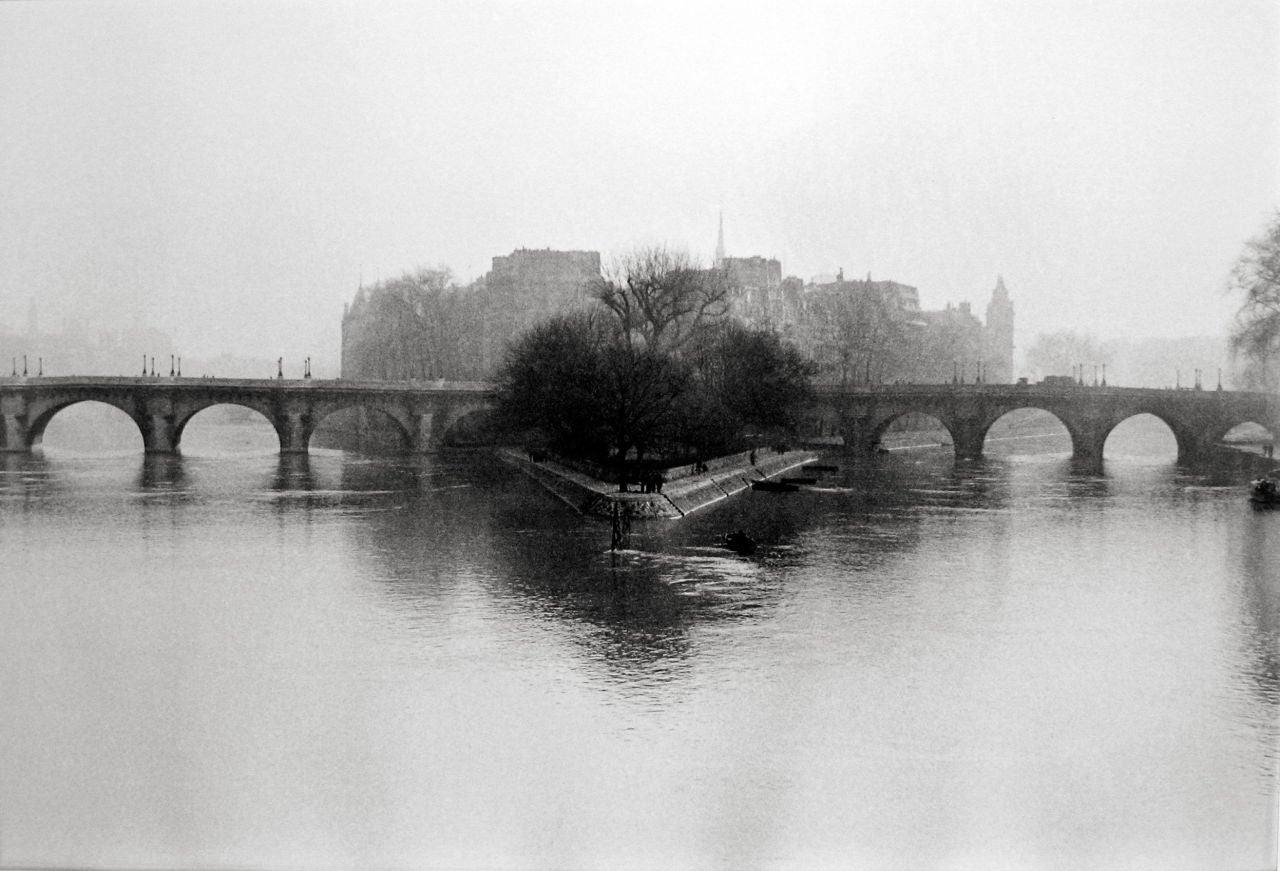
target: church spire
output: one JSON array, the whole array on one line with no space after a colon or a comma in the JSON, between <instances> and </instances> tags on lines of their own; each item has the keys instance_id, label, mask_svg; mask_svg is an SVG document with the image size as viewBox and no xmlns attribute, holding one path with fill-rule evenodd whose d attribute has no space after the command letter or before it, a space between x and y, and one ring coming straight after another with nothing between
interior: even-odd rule
<instances>
[{"instance_id":1,"label":"church spire","mask_svg":"<svg viewBox=\"0 0 1280 871\"><path fill-rule=\"evenodd\" d=\"M726 258L724 239L723 212L721 209L719 219L719 229L715 254L715 267L722 267Z\"/></svg>"}]
</instances>

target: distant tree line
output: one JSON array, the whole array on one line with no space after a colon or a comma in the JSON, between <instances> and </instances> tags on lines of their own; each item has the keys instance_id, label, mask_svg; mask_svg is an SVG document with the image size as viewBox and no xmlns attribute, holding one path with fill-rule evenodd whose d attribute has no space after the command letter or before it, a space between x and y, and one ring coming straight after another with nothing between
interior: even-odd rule
<instances>
[{"instance_id":1,"label":"distant tree line","mask_svg":"<svg viewBox=\"0 0 1280 871\"><path fill-rule=\"evenodd\" d=\"M964 307L926 312L905 309L893 282L842 282L836 288L813 293L806 303L807 344L819 366L819 380L846 385L884 384L897 382L942 383L957 377L974 380L985 355L983 324Z\"/></svg>"},{"instance_id":2,"label":"distant tree line","mask_svg":"<svg viewBox=\"0 0 1280 871\"><path fill-rule=\"evenodd\" d=\"M1256 389L1275 390L1280 386L1280 372L1276 364L1280 359L1280 212L1276 212L1261 234L1248 242L1233 268L1228 285L1228 290L1243 297L1230 335L1232 351L1244 362L1243 380L1246 386Z\"/></svg>"},{"instance_id":3,"label":"distant tree line","mask_svg":"<svg viewBox=\"0 0 1280 871\"><path fill-rule=\"evenodd\" d=\"M385 380L429 380L447 376L454 379L481 378L485 372L480 341L485 314L484 299L470 288L457 287L448 268L421 268L359 290L344 317L343 376Z\"/></svg>"}]
</instances>

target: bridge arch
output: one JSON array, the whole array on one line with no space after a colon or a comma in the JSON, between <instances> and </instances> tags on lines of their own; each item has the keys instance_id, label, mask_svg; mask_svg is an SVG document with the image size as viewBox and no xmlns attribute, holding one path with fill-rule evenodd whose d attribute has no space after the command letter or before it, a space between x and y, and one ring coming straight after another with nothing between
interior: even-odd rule
<instances>
[{"instance_id":1,"label":"bridge arch","mask_svg":"<svg viewBox=\"0 0 1280 871\"><path fill-rule=\"evenodd\" d=\"M843 435L842 426L841 411L837 404L831 402L815 401L805 410L800 430L807 435L821 439L831 439Z\"/></svg>"},{"instance_id":2,"label":"bridge arch","mask_svg":"<svg viewBox=\"0 0 1280 871\"><path fill-rule=\"evenodd\" d=\"M1076 446L1084 439L1084 434L1071 416L1065 416L1050 408L1035 404L1020 404L995 409L980 428L981 450L985 452L988 441L994 437L1002 437L1005 427L1014 430L1020 427L1030 427L1037 431L1031 433L1031 438L1041 434L1050 437L1064 433L1068 436L1072 452L1076 454Z\"/></svg>"},{"instance_id":3,"label":"bridge arch","mask_svg":"<svg viewBox=\"0 0 1280 871\"><path fill-rule=\"evenodd\" d=\"M111 397L96 397L78 396L62 401L51 403L33 410L30 423L26 430L26 443L23 447L28 450L42 446L49 425L59 414L73 407L87 405L111 408L119 411L132 422L137 433L142 442L139 447L145 446L145 438L144 425L137 419L135 406L131 403L115 400Z\"/></svg>"},{"instance_id":4,"label":"bridge arch","mask_svg":"<svg viewBox=\"0 0 1280 871\"><path fill-rule=\"evenodd\" d=\"M1224 427L1220 419L1206 421L1192 416L1176 413L1158 405L1143 403L1122 410L1110 417L1097 431L1095 436L1098 456L1102 456L1105 444L1117 427L1132 420L1146 416L1161 422L1173 436L1176 446L1178 462L1193 462L1209 455L1229 427Z\"/></svg>"},{"instance_id":5,"label":"bridge arch","mask_svg":"<svg viewBox=\"0 0 1280 871\"><path fill-rule=\"evenodd\" d=\"M441 444L449 445L479 443L487 443L495 428L496 417L492 408L486 407L469 407L460 409L443 423L443 428L438 431Z\"/></svg>"},{"instance_id":6,"label":"bridge arch","mask_svg":"<svg viewBox=\"0 0 1280 871\"><path fill-rule=\"evenodd\" d=\"M145 441L145 425L137 416L135 404L116 397L106 396L81 396L77 395L33 407L30 412L29 423L26 429L24 448L28 450L41 445L48 425L59 413L71 407L87 402L109 406L119 410L132 420Z\"/></svg>"},{"instance_id":7,"label":"bridge arch","mask_svg":"<svg viewBox=\"0 0 1280 871\"><path fill-rule=\"evenodd\" d=\"M261 415L275 430L283 451L287 434L282 433L277 409L270 404L252 397L237 396L215 398L201 397L196 399L174 403L167 418L168 428L168 444L165 452L177 452L180 448L182 438L188 425L195 416L209 409L228 406L248 409Z\"/></svg>"},{"instance_id":8,"label":"bridge arch","mask_svg":"<svg viewBox=\"0 0 1280 871\"><path fill-rule=\"evenodd\" d=\"M944 416L939 414L933 409L920 409L907 407L889 412L876 421L871 429L872 444L878 447L884 447L883 442L896 423L914 418L926 418L936 423L938 429L945 433L945 445L954 447L956 443L953 427Z\"/></svg>"},{"instance_id":9,"label":"bridge arch","mask_svg":"<svg viewBox=\"0 0 1280 871\"><path fill-rule=\"evenodd\" d=\"M175 416L172 441L172 446L175 451L179 449L188 433L188 429L193 420L203 415L209 417L216 416L217 412L240 409L250 412L257 419L269 426L275 435L277 448L282 444L279 427L263 404L233 400L206 403L199 406L183 409L180 416ZM214 415L207 415L211 411Z\"/></svg>"},{"instance_id":10,"label":"bridge arch","mask_svg":"<svg viewBox=\"0 0 1280 871\"><path fill-rule=\"evenodd\" d=\"M411 420L404 410L394 405L364 401L354 401L347 403L330 403L317 407L311 417L310 425L305 435L304 448L309 446L310 441L316 430L327 420L335 415L344 416L357 421L356 427L364 426L370 418L391 424L391 430L398 436L400 449L407 451L413 450L417 426L415 421Z\"/></svg>"},{"instance_id":11,"label":"bridge arch","mask_svg":"<svg viewBox=\"0 0 1280 871\"><path fill-rule=\"evenodd\" d=\"M1280 429L1275 422L1269 424L1262 420L1242 420L1216 435L1216 441L1230 445L1243 446L1247 445L1264 449L1269 446L1273 448L1280 435Z\"/></svg>"}]
</instances>

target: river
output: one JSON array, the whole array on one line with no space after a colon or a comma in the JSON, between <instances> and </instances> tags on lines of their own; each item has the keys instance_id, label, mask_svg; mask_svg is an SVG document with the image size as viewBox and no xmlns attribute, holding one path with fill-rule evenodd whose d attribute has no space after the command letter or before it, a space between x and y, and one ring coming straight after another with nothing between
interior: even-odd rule
<instances>
[{"instance_id":1,"label":"river","mask_svg":"<svg viewBox=\"0 0 1280 871\"><path fill-rule=\"evenodd\" d=\"M842 470L799 494L744 493L683 521L639 526L627 551L608 553L609 528L580 518L485 452L447 452L416 461L330 452L285 459L233 427L215 428L181 458L49 447L43 455L5 458L0 479L0 867L487 868L1263 869L1275 867L1280 631L1280 512L1253 511L1244 497L1248 472L1178 470L1166 443L1112 446L1103 476L1075 474L1062 436L993 439L986 461L956 465L943 450L900 450L860 466L833 454ZM715 548L716 537L739 526L762 542L751 559Z\"/></svg>"}]
</instances>

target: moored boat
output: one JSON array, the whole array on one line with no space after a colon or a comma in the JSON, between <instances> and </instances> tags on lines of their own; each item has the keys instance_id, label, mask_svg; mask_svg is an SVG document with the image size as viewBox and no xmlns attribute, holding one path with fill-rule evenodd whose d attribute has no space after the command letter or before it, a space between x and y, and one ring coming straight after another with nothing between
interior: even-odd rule
<instances>
[{"instance_id":1,"label":"moored boat","mask_svg":"<svg viewBox=\"0 0 1280 871\"><path fill-rule=\"evenodd\" d=\"M1280 505L1280 467L1270 471L1263 476L1251 482L1250 489L1250 500L1256 504L1265 505Z\"/></svg>"},{"instance_id":2,"label":"moored boat","mask_svg":"<svg viewBox=\"0 0 1280 871\"><path fill-rule=\"evenodd\" d=\"M749 555L755 552L756 548L756 542L748 534L741 530L736 531L724 534L723 546L732 551L740 555Z\"/></svg>"},{"instance_id":3,"label":"moored boat","mask_svg":"<svg viewBox=\"0 0 1280 871\"><path fill-rule=\"evenodd\" d=\"M797 484L789 483L783 481L762 479L751 481L751 486L753 490L772 492L793 492L798 491L799 487Z\"/></svg>"}]
</instances>

